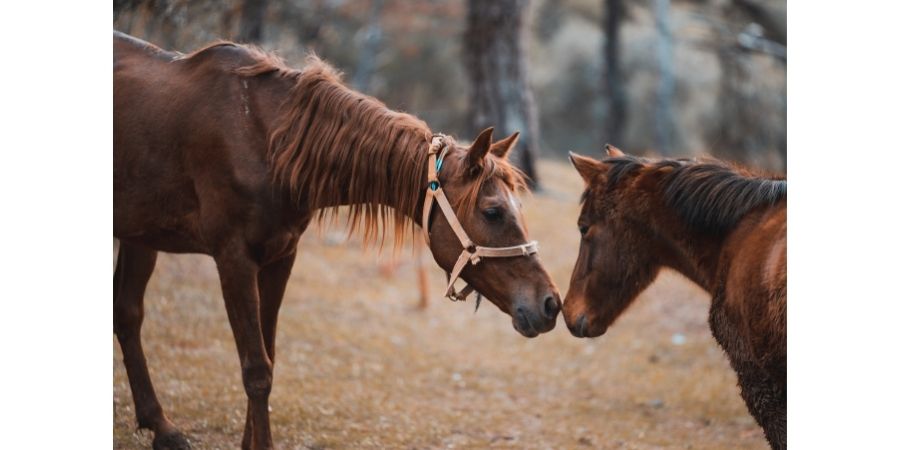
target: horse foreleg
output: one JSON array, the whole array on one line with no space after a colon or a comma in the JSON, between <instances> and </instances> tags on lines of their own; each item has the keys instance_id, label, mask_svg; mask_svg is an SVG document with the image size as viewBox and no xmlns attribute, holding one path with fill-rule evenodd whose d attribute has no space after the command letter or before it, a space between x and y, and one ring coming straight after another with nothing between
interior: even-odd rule
<instances>
[{"instance_id":1,"label":"horse foreleg","mask_svg":"<svg viewBox=\"0 0 900 450\"><path fill-rule=\"evenodd\" d=\"M153 449L190 449L188 441L166 417L158 400L150 378L141 342L141 330L144 314L144 305L143 300L146 286L154 269L157 255L156 251L143 247L121 242L114 277L114 330L120 345L132 393L139 428L150 429L154 434Z\"/></svg>"},{"instance_id":2,"label":"horse foreleg","mask_svg":"<svg viewBox=\"0 0 900 450\"><path fill-rule=\"evenodd\" d=\"M275 356L275 338L278 313L280 308L285 290L295 258L295 252L264 267L258 272L257 279L260 302L260 311L261 329L267 354L274 370ZM242 443L242 448L250 448L253 440L253 428L252 405L248 399L247 415Z\"/></svg>"},{"instance_id":3,"label":"horse foreleg","mask_svg":"<svg viewBox=\"0 0 900 450\"><path fill-rule=\"evenodd\" d=\"M272 449L272 443L268 411L268 399L272 385L272 363L267 354L261 326L260 301L257 278L259 271L259 266L240 251L231 251L215 256L219 273L226 309L240 358L243 385L249 401L249 415L252 419L252 437L250 449Z\"/></svg>"},{"instance_id":4,"label":"horse foreleg","mask_svg":"<svg viewBox=\"0 0 900 450\"><path fill-rule=\"evenodd\" d=\"M752 364L735 367L737 373L742 396L751 414L763 429L767 440L772 448L776 450L785 449L787 429L786 422L787 403L786 386L782 386L764 370Z\"/></svg>"},{"instance_id":5,"label":"horse foreleg","mask_svg":"<svg viewBox=\"0 0 900 450\"><path fill-rule=\"evenodd\" d=\"M725 351L732 367L737 375L742 397L750 413L762 428L771 447L778 450L786 448L786 420L787 400L784 364L766 370L751 356L762 351L753 352L751 343L739 332L725 309L724 297L717 296L713 298L709 319L711 330L715 338Z\"/></svg>"}]
</instances>

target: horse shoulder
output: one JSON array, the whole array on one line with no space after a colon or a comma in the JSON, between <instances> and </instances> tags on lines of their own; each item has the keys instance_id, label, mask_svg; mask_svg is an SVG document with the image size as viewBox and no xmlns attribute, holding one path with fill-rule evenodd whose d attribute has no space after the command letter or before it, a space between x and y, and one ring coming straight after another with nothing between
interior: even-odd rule
<instances>
[{"instance_id":1,"label":"horse shoulder","mask_svg":"<svg viewBox=\"0 0 900 450\"><path fill-rule=\"evenodd\" d=\"M725 315L730 318L735 330L749 344L750 358L757 362L766 364L783 360L786 354L786 245L786 208L782 204L768 209L752 213L739 224L726 244L725 253L731 256L720 282L722 297L722 307Z\"/></svg>"}]
</instances>

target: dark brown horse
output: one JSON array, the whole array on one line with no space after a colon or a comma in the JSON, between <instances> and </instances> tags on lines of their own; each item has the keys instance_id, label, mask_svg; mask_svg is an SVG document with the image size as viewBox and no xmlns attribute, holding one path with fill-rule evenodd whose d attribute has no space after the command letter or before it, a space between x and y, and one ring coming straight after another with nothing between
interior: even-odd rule
<instances>
[{"instance_id":1,"label":"dark brown horse","mask_svg":"<svg viewBox=\"0 0 900 450\"><path fill-rule=\"evenodd\" d=\"M114 328L123 353L139 426L154 431L154 448L188 448L188 441L164 415L151 383L140 340L144 290L154 268L157 251L211 254L218 268L226 309L237 345L248 402L243 448L272 448L267 402L272 385L277 314L294 261L298 239L312 220L322 218L337 206L348 205L351 228L361 231L367 241L383 239L389 227L397 238L421 224L429 162L434 145L429 127L415 117L389 110L381 102L346 88L332 68L313 57L302 70L291 70L275 57L255 49L228 43L217 43L187 55L167 51L120 33L114 33L114 234L121 244L114 276ZM526 232L514 193L524 185L522 176L505 159L516 136L492 143L491 129L483 131L468 149L447 138L441 140L445 155L438 179L464 231L480 246L516 246L526 242ZM529 338L553 329L560 304L557 289L535 255L491 258L464 267L462 278L513 318L514 327ZM443 210L430 215L430 247L437 264L449 272L463 249Z\"/></svg>"},{"instance_id":2,"label":"dark brown horse","mask_svg":"<svg viewBox=\"0 0 900 450\"><path fill-rule=\"evenodd\" d=\"M624 155L621 151L608 146L609 157L600 161L572 154L572 162L587 184L578 224L583 238L563 309L565 320L572 334L578 337L600 337L615 320L656 277L661 267L673 268L705 289L712 297L709 320L712 333L726 353L736 373L747 408L762 427L772 448L786 447L786 206L787 190L784 178L764 177L718 161L650 160Z\"/></svg>"}]
</instances>

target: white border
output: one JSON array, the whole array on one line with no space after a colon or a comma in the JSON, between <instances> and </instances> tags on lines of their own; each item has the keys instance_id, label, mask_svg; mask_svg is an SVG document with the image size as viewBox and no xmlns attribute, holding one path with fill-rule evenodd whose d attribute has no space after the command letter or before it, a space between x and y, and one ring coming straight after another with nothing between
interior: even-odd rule
<instances>
[{"instance_id":1,"label":"white border","mask_svg":"<svg viewBox=\"0 0 900 450\"><path fill-rule=\"evenodd\" d=\"M789 441L792 448L885 448L898 442L895 425L900 414L900 372L897 361L900 338L900 298L898 254L900 250L900 147L900 92L898 6L891 2L790 2L789 11L788 109L789 215ZM108 2L7 2L0 17L0 38L4 44L2 86L3 91L0 173L3 310L0 319L5 448L100 448L111 444L112 417L111 324L111 160L112 152L111 13Z\"/></svg>"},{"instance_id":2,"label":"white border","mask_svg":"<svg viewBox=\"0 0 900 450\"><path fill-rule=\"evenodd\" d=\"M2 127L0 153L0 194L3 214L0 229L3 291L0 336L3 360L0 383L3 393L3 448L103 448L112 445L112 355L111 260L112 116L111 33L112 13L108 2L5 2L0 13L0 40L3 44L2 84Z\"/></svg>"},{"instance_id":3,"label":"white border","mask_svg":"<svg viewBox=\"0 0 900 450\"><path fill-rule=\"evenodd\" d=\"M900 66L898 62L897 3L862 1L858 2L789 2L788 120L789 226L789 448L896 448L900 402L900 372L897 359L900 340L900 266L897 261L900 250L900 201L898 197L900 130Z\"/></svg>"}]
</instances>

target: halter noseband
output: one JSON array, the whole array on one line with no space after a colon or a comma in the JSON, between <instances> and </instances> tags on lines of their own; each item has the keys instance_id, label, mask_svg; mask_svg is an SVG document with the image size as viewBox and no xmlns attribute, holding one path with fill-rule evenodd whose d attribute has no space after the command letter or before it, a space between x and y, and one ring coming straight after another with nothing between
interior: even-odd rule
<instances>
[{"instance_id":1,"label":"halter noseband","mask_svg":"<svg viewBox=\"0 0 900 450\"><path fill-rule=\"evenodd\" d=\"M423 210L422 223L426 244L430 244L430 228L429 219L433 204L436 200L438 205L463 247L463 250L452 270L448 275L448 286L444 295L453 301L465 301L467 296L474 290L471 286L466 286L460 291L456 291L454 284L462 271L468 264L477 265L484 258L512 257L527 256L537 253L538 247L537 241L533 241L520 245L505 247L485 247L474 244L463 228L443 191L437 176L442 166L444 158L449 150L449 146L444 140L444 136L440 134L435 134L428 151L428 179Z\"/></svg>"}]
</instances>

